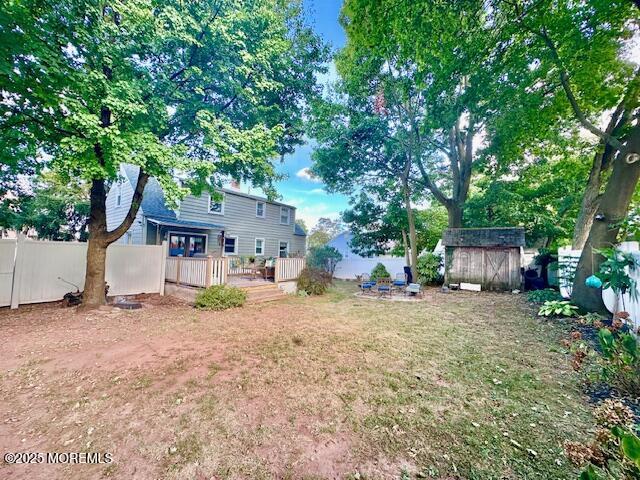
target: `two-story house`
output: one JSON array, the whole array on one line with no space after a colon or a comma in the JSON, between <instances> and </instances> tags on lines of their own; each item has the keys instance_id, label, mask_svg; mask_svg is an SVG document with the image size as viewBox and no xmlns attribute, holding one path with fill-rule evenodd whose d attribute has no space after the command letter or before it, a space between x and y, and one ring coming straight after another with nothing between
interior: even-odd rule
<instances>
[{"instance_id":1,"label":"two-story house","mask_svg":"<svg viewBox=\"0 0 640 480\"><path fill-rule=\"evenodd\" d=\"M169 241L169 256L233 256L278 257L303 256L306 248L306 233L295 222L296 207L261 197L226 188L219 191L223 198L218 199L206 192L198 197L191 195L184 198L175 211L167 207L162 189L156 179L150 178L145 188L142 204L132 225L119 242L134 244L160 244L165 240ZM108 230L114 229L124 218L130 206L139 170L137 166L123 165L120 173L124 179L111 187L106 200Z\"/></svg>"}]
</instances>

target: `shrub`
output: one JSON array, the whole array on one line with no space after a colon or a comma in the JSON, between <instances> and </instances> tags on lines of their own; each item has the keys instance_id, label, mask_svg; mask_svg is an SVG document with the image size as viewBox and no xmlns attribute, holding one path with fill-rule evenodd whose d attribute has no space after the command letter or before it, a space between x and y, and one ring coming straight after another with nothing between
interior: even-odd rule
<instances>
[{"instance_id":1,"label":"shrub","mask_svg":"<svg viewBox=\"0 0 640 480\"><path fill-rule=\"evenodd\" d=\"M320 295L324 294L332 282L332 274L322 269L311 267L306 267L301 272L297 281L297 287L299 292L303 291L310 295Z\"/></svg>"},{"instance_id":2,"label":"shrub","mask_svg":"<svg viewBox=\"0 0 640 480\"><path fill-rule=\"evenodd\" d=\"M618 331L612 332L606 328L601 328L598 335L602 353L602 360L603 376L604 380L622 393L635 397L640 396L640 351L637 338L631 333Z\"/></svg>"},{"instance_id":3,"label":"shrub","mask_svg":"<svg viewBox=\"0 0 640 480\"><path fill-rule=\"evenodd\" d=\"M573 305L568 301L546 301L539 309L538 315L543 316L562 316L569 317L575 315L579 307Z\"/></svg>"},{"instance_id":4,"label":"shrub","mask_svg":"<svg viewBox=\"0 0 640 480\"><path fill-rule=\"evenodd\" d=\"M327 245L311 247L307 255L307 264L312 267L322 269L329 272L333 272L337 263L343 258L341 253L336 249Z\"/></svg>"},{"instance_id":5,"label":"shrub","mask_svg":"<svg viewBox=\"0 0 640 480\"><path fill-rule=\"evenodd\" d=\"M386 268L382 263L378 263L373 269L371 272L370 276L371 280L377 280L383 278L390 278L390 275Z\"/></svg>"},{"instance_id":6,"label":"shrub","mask_svg":"<svg viewBox=\"0 0 640 480\"><path fill-rule=\"evenodd\" d=\"M562 301L563 299L561 295L557 290L551 289L544 289L540 290L533 290L529 292L527 296L527 300L532 303L538 303L542 304L548 301Z\"/></svg>"},{"instance_id":7,"label":"shrub","mask_svg":"<svg viewBox=\"0 0 640 480\"><path fill-rule=\"evenodd\" d=\"M442 256L432 253L428 253L419 257L417 263L416 267L418 278L418 282L422 284L439 284L443 282L443 277L439 271L442 265Z\"/></svg>"},{"instance_id":8,"label":"shrub","mask_svg":"<svg viewBox=\"0 0 640 480\"><path fill-rule=\"evenodd\" d=\"M214 285L200 292L196 297L195 306L200 309L209 310L224 310L230 308L243 306L246 300L246 292L236 287L225 285Z\"/></svg>"}]
</instances>

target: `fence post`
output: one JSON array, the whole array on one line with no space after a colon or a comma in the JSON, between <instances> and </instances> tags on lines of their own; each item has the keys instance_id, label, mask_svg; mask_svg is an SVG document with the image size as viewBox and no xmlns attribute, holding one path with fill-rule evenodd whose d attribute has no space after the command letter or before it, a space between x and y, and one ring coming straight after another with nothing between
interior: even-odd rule
<instances>
[{"instance_id":1,"label":"fence post","mask_svg":"<svg viewBox=\"0 0 640 480\"><path fill-rule=\"evenodd\" d=\"M280 279L279 269L280 265L280 259L278 256L275 260L274 267L274 283L279 283Z\"/></svg>"},{"instance_id":2,"label":"fence post","mask_svg":"<svg viewBox=\"0 0 640 480\"><path fill-rule=\"evenodd\" d=\"M166 271L166 265L168 254L168 243L165 239L162 243L161 256L160 282L159 295L163 296L165 291Z\"/></svg>"},{"instance_id":3,"label":"fence post","mask_svg":"<svg viewBox=\"0 0 640 480\"><path fill-rule=\"evenodd\" d=\"M176 265L176 285L178 285L180 284L180 280L181 266L182 257L179 256L175 258L177 258Z\"/></svg>"},{"instance_id":4,"label":"fence post","mask_svg":"<svg viewBox=\"0 0 640 480\"><path fill-rule=\"evenodd\" d=\"M211 255L207 256L206 264L205 283L205 288L209 288L212 284L213 270L213 259Z\"/></svg>"},{"instance_id":5,"label":"fence post","mask_svg":"<svg viewBox=\"0 0 640 480\"><path fill-rule=\"evenodd\" d=\"M229 265L230 265L228 257L223 257L222 266L221 280L221 284L226 284L227 282L228 273L229 269Z\"/></svg>"},{"instance_id":6,"label":"fence post","mask_svg":"<svg viewBox=\"0 0 640 480\"><path fill-rule=\"evenodd\" d=\"M26 239L24 235L19 233L16 242L16 248L14 264L12 284L11 300L10 309L17 309L19 305L20 295L20 288L23 269L24 243Z\"/></svg>"}]
</instances>

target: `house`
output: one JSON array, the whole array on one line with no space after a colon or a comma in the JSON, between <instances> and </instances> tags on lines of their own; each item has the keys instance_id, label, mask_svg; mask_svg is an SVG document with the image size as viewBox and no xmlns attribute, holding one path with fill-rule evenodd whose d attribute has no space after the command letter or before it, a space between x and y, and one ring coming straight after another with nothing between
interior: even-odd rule
<instances>
[{"instance_id":1,"label":"house","mask_svg":"<svg viewBox=\"0 0 640 480\"><path fill-rule=\"evenodd\" d=\"M383 255L368 257L363 257L352 250L351 243L353 236L352 232L346 231L339 234L329 241L327 245L336 249L342 254L343 259L337 263L334 273L334 278L347 279L355 279L357 275L370 272L378 263L382 263L390 274L394 277L397 274L403 274L406 262L403 257L395 257L388 255Z\"/></svg>"},{"instance_id":2,"label":"house","mask_svg":"<svg viewBox=\"0 0 640 480\"><path fill-rule=\"evenodd\" d=\"M228 256L287 257L304 255L306 247L306 234L295 222L296 208L290 205L226 188L220 190L221 200L206 192L199 196L188 195L180 203L175 211L167 207L161 186L156 179L150 178L145 188L141 206L132 225L119 242L131 244L160 244L165 240L169 241L169 256ZM123 220L130 206L139 170L137 166L123 165L120 174L123 179L112 186L106 199L107 227L111 231Z\"/></svg>"}]
</instances>

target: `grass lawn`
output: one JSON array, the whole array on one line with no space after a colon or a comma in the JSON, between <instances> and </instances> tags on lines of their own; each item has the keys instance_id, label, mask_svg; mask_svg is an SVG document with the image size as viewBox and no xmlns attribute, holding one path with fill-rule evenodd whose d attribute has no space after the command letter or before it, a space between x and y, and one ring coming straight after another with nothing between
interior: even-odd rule
<instances>
[{"instance_id":1,"label":"grass lawn","mask_svg":"<svg viewBox=\"0 0 640 480\"><path fill-rule=\"evenodd\" d=\"M425 303L386 302L354 297L355 285L341 282L325 297L291 299L219 313L202 312L168 299L150 299L142 310L125 312L108 308L85 314L46 305L0 312L1 355L0 446L5 451L111 452L114 463L98 465L0 465L0 478L165 478L170 479L293 478L441 478L576 478L576 473L562 453L564 440L584 440L593 424L590 411L559 342L562 327L536 319L520 295L429 291Z\"/></svg>"}]
</instances>

